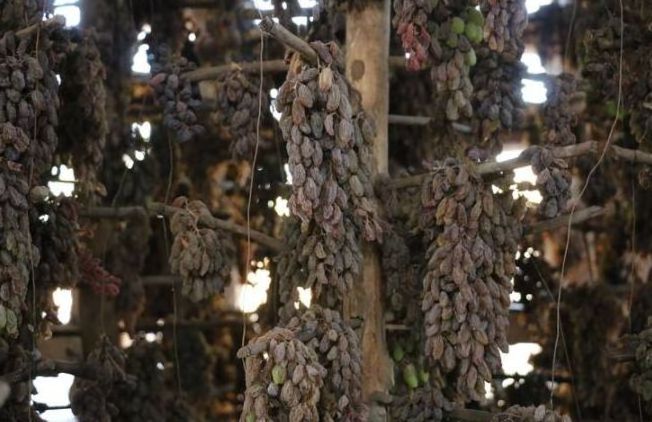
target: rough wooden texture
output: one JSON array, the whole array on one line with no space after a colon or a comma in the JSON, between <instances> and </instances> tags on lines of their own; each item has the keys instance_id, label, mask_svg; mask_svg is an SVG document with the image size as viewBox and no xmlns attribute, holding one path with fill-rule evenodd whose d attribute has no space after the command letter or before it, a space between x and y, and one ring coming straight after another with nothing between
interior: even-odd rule
<instances>
[{"instance_id":1,"label":"rough wooden texture","mask_svg":"<svg viewBox=\"0 0 652 422\"><path fill-rule=\"evenodd\" d=\"M315 50L305 41L293 34L280 24L276 23L269 17L264 17L259 24L260 29L266 34L273 37L278 41L300 54L307 61L311 63L316 64L318 60L318 56Z\"/></svg>"},{"instance_id":2,"label":"rough wooden texture","mask_svg":"<svg viewBox=\"0 0 652 422\"><path fill-rule=\"evenodd\" d=\"M389 0L368 3L359 10L349 10L346 16L346 75L352 86L360 92L364 109L375 121L377 134L372 147L374 174L387 173L388 169L389 54L390 6ZM365 398L370 401L373 394L379 392L387 392L393 383L393 366L388 354L386 345L382 299L382 283L379 253L376 246L371 244L363 244L363 261L362 280L354 284L354 290L345 306L345 315L350 318L360 317L364 322L361 334L361 341L363 360L363 393ZM369 421L388 419L384 407L371 403Z\"/></svg>"}]
</instances>

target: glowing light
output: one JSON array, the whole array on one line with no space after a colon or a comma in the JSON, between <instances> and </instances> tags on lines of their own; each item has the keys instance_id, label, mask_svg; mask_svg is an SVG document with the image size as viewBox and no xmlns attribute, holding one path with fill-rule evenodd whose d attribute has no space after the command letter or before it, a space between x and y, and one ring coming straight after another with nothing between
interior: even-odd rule
<instances>
[{"instance_id":1,"label":"glowing light","mask_svg":"<svg viewBox=\"0 0 652 422\"><path fill-rule=\"evenodd\" d=\"M280 119L282 115L280 112L278 112L275 106L275 101L272 101L272 103L270 107L270 111L272 115L275 120L280 121Z\"/></svg>"},{"instance_id":2,"label":"glowing light","mask_svg":"<svg viewBox=\"0 0 652 422\"><path fill-rule=\"evenodd\" d=\"M157 362L156 367L160 370L164 370L164 366L162 362Z\"/></svg>"},{"instance_id":3,"label":"glowing light","mask_svg":"<svg viewBox=\"0 0 652 422\"><path fill-rule=\"evenodd\" d=\"M197 38L196 34L193 32L192 32L188 34L188 40L191 42L195 42Z\"/></svg>"},{"instance_id":4,"label":"glowing light","mask_svg":"<svg viewBox=\"0 0 652 422\"><path fill-rule=\"evenodd\" d=\"M149 44L141 44L138 49L133 58L133 63L131 69L134 73L138 73L145 74L150 73L151 68L148 60L147 53L149 49Z\"/></svg>"},{"instance_id":5,"label":"glowing light","mask_svg":"<svg viewBox=\"0 0 652 422\"><path fill-rule=\"evenodd\" d=\"M282 4L282 8L283 10L287 10L287 2L283 2Z\"/></svg>"},{"instance_id":6,"label":"glowing light","mask_svg":"<svg viewBox=\"0 0 652 422\"><path fill-rule=\"evenodd\" d=\"M134 162L134 161L129 155L125 154L123 154L122 159L126 167L129 169L133 168Z\"/></svg>"},{"instance_id":7,"label":"glowing light","mask_svg":"<svg viewBox=\"0 0 652 422\"><path fill-rule=\"evenodd\" d=\"M270 98L275 99L277 99L276 98L278 94L278 89L274 88L272 88L269 93L270 94Z\"/></svg>"},{"instance_id":8,"label":"glowing light","mask_svg":"<svg viewBox=\"0 0 652 422\"><path fill-rule=\"evenodd\" d=\"M254 0L254 5L256 9L263 11L274 10L274 7L271 1L272 0Z\"/></svg>"},{"instance_id":9,"label":"glowing light","mask_svg":"<svg viewBox=\"0 0 652 422\"><path fill-rule=\"evenodd\" d=\"M485 399L490 400L494 398L494 394L493 387L490 383L485 381Z\"/></svg>"},{"instance_id":10,"label":"glowing light","mask_svg":"<svg viewBox=\"0 0 652 422\"><path fill-rule=\"evenodd\" d=\"M298 3L300 7L301 8L308 9L312 8L317 5L317 1L315 0L299 0Z\"/></svg>"},{"instance_id":11,"label":"glowing light","mask_svg":"<svg viewBox=\"0 0 652 422\"><path fill-rule=\"evenodd\" d=\"M287 180L286 184L291 185L292 183L292 176L289 168L289 164L284 164L284 166L283 168L286 176L286 180Z\"/></svg>"},{"instance_id":12,"label":"glowing light","mask_svg":"<svg viewBox=\"0 0 652 422\"><path fill-rule=\"evenodd\" d=\"M527 50L522 54L521 62L527 66L527 71L531 74L538 74L545 73L546 71L542 64L541 57L536 52Z\"/></svg>"},{"instance_id":13,"label":"glowing light","mask_svg":"<svg viewBox=\"0 0 652 422\"><path fill-rule=\"evenodd\" d=\"M501 353L502 363L504 373L508 375L515 375L513 374L525 375L533 370L533 366L529 362L531 356L539 353L542 351L542 347L536 343L517 343L510 346L508 353Z\"/></svg>"},{"instance_id":14,"label":"glowing light","mask_svg":"<svg viewBox=\"0 0 652 422\"><path fill-rule=\"evenodd\" d=\"M299 301L306 307L310 307L312 297L311 290L308 288L305 289L300 287L297 287L298 294L299 298Z\"/></svg>"},{"instance_id":15,"label":"glowing light","mask_svg":"<svg viewBox=\"0 0 652 422\"><path fill-rule=\"evenodd\" d=\"M147 23L146 23L142 26L141 30L147 34L150 34L152 30L151 25Z\"/></svg>"},{"instance_id":16,"label":"glowing light","mask_svg":"<svg viewBox=\"0 0 652 422\"><path fill-rule=\"evenodd\" d=\"M260 24L261 20L262 19L253 19L254 25L258 26ZM272 18L272 19L274 23L279 23L279 19L275 17Z\"/></svg>"},{"instance_id":17,"label":"glowing light","mask_svg":"<svg viewBox=\"0 0 652 422\"><path fill-rule=\"evenodd\" d=\"M148 120L144 122L139 124L140 123L133 123L132 126L132 131L134 132L138 132L145 142L149 142L149 141L151 137L151 124Z\"/></svg>"},{"instance_id":18,"label":"glowing light","mask_svg":"<svg viewBox=\"0 0 652 422\"><path fill-rule=\"evenodd\" d=\"M45 214L39 216L39 221L43 222L44 223L48 221L49 221L49 215Z\"/></svg>"},{"instance_id":19,"label":"glowing light","mask_svg":"<svg viewBox=\"0 0 652 422\"><path fill-rule=\"evenodd\" d=\"M523 100L527 103L536 104L540 104L544 103L547 99L547 90L544 83L542 81L538 81L527 79L522 79L522 94Z\"/></svg>"},{"instance_id":20,"label":"glowing light","mask_svg":"<svg viewBox=\"0 0 652 422\"><path fill-rule=\"evenodd\" d=\"M513 302L521 302L519 301L523 298L522 297L521 293L514 291L511 293L510 294L510 300Z\"/></svg>"},{"instance_id":21,"label":"glowing light","mask_svg":"<svg viewBox=\"0 0 652 422\"><path fill-rule=\"evenodd\" d=\"M121 332L119 338L119 343L121 347L121 348L125 349L130 347L133 343L133 339L130 337L128 333L124 332Z\"/></svg>"},{"instance_id":22,"label":"glowing light","mask_svg":"<svg viewBox=\"0 0 652 422\"><path fill-rule=\"evenodd\" d=\"M76 181L73 169L61 164L59 167L53 167L52 171L52 175L58 175L58 180L48 182L48 188L53 196L57 196L62 195L68 197L72 196L74 189L74 182Z\"/></svg>"},{"instance_id":23,"label":"glowing light","mask_svg":"<svg viewBox=\"0 0 652 422\"><path fill-rule=\"evenodd\" d=\"M528 183L534 185L537 178L530 165L514 169L514 183ZM533 204L538 204L543 200L542 196L538 190L519 190L514 187L514 198L517 198L521 196L525 197L527 201ZM507 149L496 156L496 161L500 162L516 158L520 155L524 148L514 148L512 149Z\"/></svg>"},{"instance_id":24,"label":"glowing light","mask_svg":"<svg viewBox=\"0 0 652 422\"><path fill-rule=\"evenodd\" d=\"M140 31L137 36L137 40L139 41L143 41L146 38L147 34L145 31Z\"/></svg>"},{"instance_id":25,"label":"glowing light","mask_svg":"<svg viewBox=\"0 0 652 422\"><path fill-rule=\"evenodd\" d=\"M285 217L289 217L290 215L290 210L288 206L288 200L279 196L275 199L274 208L275 212L280 216Z\"/></svg>"},{"instance_id":26,"label":"glowing light","mask_svg":"<svg viewBox=\"0 0 652 422\"><path fill-rule=\"evenodd\" d=\"M271 283L270 271L266 269L259 269L254 272L249 272L247 276L247 284L239 285L240 291L237 292L237 301L236 305L242 312L249 313L256 311L259 307L267 301L267 292Z\"/></svg>"},{"instance_id":27,"label":"glowing light","mask_svg":"<svg viewBox=\"0 0 652 422\"><path fill-rule=\"evenodd\" d=\"M33 382L34 388L38 393L31 396L34 401L45 404L49 406L66 406L70 404L69 395L69 391L74 379L73 375L61 373L54 377L36 377ZM72 421L76 420L71 409L59 409L55 410L49 410L42 413L38 416L48 421Z\"/></svg>"},{"instance_id":28,"label":"glowing light","mask_svg":"<svg viewBox=\"0 0 652 422\"><path fill-rule=\"evenodd\" d=\"M308 17L306 16L296 16L291 18L292 22L296 24L298 26L307 26L308 22Z\"/></svg>"},{"instance_id":29,"label":"glowing light","mask_svg":"<svg viewBox=\"0 0 652 422\"><path fill-rule=\"evenodd\" d=\"M144 160L146 155L145 151L140 150L136 150L134 153L134 155L137 161L142 161Z\"/></svg>"},{"instance_id":30,"label":"glowing light","mask_svg":"<svg viewBox=\"0 0 652 422\"><path fill-rule=\"evenodd\" d=\"M68 5L64 6L54 7L54 15L60 15L64 17L66 22L66 27L73 27L79 25L81 18L80 8L75 5Z\"/></svg>"},{"instance_id":31,"label":"glowing light","mask_svg":"<svg viewBox=\"0 0 652 422\"><path fill-rule=\"evenodd\" d=\"M162 332L156 332L158 333L151 332L149 332L145 334L145 339L146 341L151 343L156 342L160 342L162 339Z\"/></svg>"},{"instance_id":32,"label":"glowing light","mask_svg":"<svg viewBox=\"0 0 652 422\"><path fill-rule=\"evenodd\" d=\"M529 14L532 14L537 12L541 7L546 6L551 4L553 0L526 0L526 9Z\"/></svg>"},{"instance_id":33,"label":"glowing light","mask_svg":"<svg viewBox=\"0 0 652 422\"><path fill-rule=\"evenodd\" d=\"M73 301L72 290L68 289L63 289L57 288L52 294L52 298L53 302L57 308L57 317L62 324L64 325L69 323L71 319Z\"/></svg>"}]
</instances>

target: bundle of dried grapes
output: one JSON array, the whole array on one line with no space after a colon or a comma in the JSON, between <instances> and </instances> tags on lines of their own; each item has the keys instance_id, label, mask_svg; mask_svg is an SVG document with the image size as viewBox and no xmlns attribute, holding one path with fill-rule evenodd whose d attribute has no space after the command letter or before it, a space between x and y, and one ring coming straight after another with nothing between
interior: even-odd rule
<instances>
[{"instance_id":1,"label":"bundle of dried grapes","mask_svg":"<svg viewBox=\"0 0 652 422\"><path fill-rule=\"evenodd\" d=\"M647 323L645 328L633 337L636 342L635 359L636 365L635 370L629 381L630 388L640 396L644 401L648 410L652 410L652 317L648 317Z\"/></svg>"},{"instance_id":2,"label":"bundle of dried grapes","mask_svg":"<svg viewBox=\"0 0 652 422\"><path fill-rule=\"evenodd\" d=\"M86 360L86 364L91 367L93 372L97 375L94 379L87 379L76 377L70 390L71 409L80 422L110 422L117 413L117 409L108 399L114 384L125 380L125 356L106 336L102 336L97 345L89 354Z\"/></svg>"},{"instance_id":3,"label":"bundle of dried grapes","mask_svg":"<svg viewBox=\"0 0 652 422\"><path fill-rule=\"evenodd\" d=\"M524 105L521 94L521 80L526 68L520 61L523 50L522 34L527 22L527 13L524 0L483 0L480 5L481 9L486 16L484 27L484 39L487 44L478 49L478 63L474 69L472 80L476 90L474 98L474 109L478 118L477 132L480 144L491 155L499 152L503 146L500 137L500 130L518 128L524 122Z\"/></svg>"},{"instance_id":4,"label":"bundle of dried grapes","mask_svg":"<svg viewBox=\"0 0 652 422\"><path fill-rule=\"evenodd\" d=\"M416 70L423 68L426 64L431 66L431 76L448 120L455 121L463 117L471 117L473 113L472 101L473 87L470 77L470 70L476 64L477 58L474 46L482 41L485 22L481 12L474 8L474 2L465 0L456 3L442 2L418 2L411 0L394 0L395 16L393 22L408 56L407 69Z\"/></svg>"},{"instance_id":5,"label":"bundle of dried grapes","mask_svg":"<svg viewBox=\"0 0 652 422\"><path fill-rule=\"evenodd\" d=\"M153 88L159 104L163 109L163 124L175 133L179 142L189 141L204 133L204 127L197 122L197 113L201 103L197 85L182 77L182 73L196 69L196 65L185 58L173 54L167 46L161 46L157 62L152 64L152 78L149 83Z\"/></svg>"},{"instance_id":6,"label":"bundle of dried grapes","mask_svg":"<svg viewBox=\"0 0 652 422\"><path fill-rule=\"evenodd\" d=\"M257 119L259 112L259 101L262 102L261 113L269 109L268 97L261 92L263 98L259 99L259 83L249 80L244 73L238 70L223 74L218 80L217 105L218 109L217 116L220 125L228 129L232 138L230 149L236 157L249 158L253 153L257 141L256 130Z\"/></svg>"},{"instance_id":7,"label":"bundle of dried grapes","mask_svg":"<svg viewBox=\"0 0 652 422\"><path fill-rule=\"evenodd\" d=\"M562 416L553 410L547 409L545 405L523 407L516 405L510 407L504 411L492 417L491 422L571 422L571 418L567 415Z\"/></svg>"},{"instance_id":8,"label":"bundle of dried grapes","mask_svg":"<svg viewBox=\"0 0 652 422\"><path fill-rule=\"evenodd\" d=\"M452 410L452 404L445 399L439 388L434 388L427 384L422 387L417 388L402 395L396 396L392 402L390 412L392 420L401 421L437 422L443 420L444 412Z\"/></svg>"},{"instance_id":9,"label":"bundle of dried grapes","mask_svg":"<svg viewBox=\"0 0 652 422\"><path fill-rule=\"evenodd\" d=\"M70 198L60 197L47 202L39 202L30 210L31 218L32 241L40 251L40 260L36 269L36 279L40 288L47 289L53 289L57 287L70 288L75 286L79 278L79 267L77 253L79 246L77 238L77 233L79 229L78 218L78 205L76 201Z\"/></svg>"},{"instance_id":10,"label":"bundle of dried grapes","mask_svg":"<svg viewBox=\"0 0 652 422\"><path fill-rule=\"evenodd\" d=\"M199 396L206 394L214 384L215 358L214 354L203 333L197 329L188 328L179 330L177 342L179 360L180 364L179 372L181 376L180 380L182 389L186 392L192 395Z\"/></svg>"},{"instance_id":11,"label":"bundle of dried grapes","mask_svg":"<svg viewBox=\"0 0 652 422\"><path fill-rule=\"evenodd\" d=\"M298 299L297 287L308 288L312 290L314 302L320 302L328 307L333 308L338 304L347 291L351 289L362 268L362 255L356 233L357 228L349 218L344 219L344 235L338 238L329 235L314 223L310 223L302 228L297 220L294 225L294 230L289 230L287 241L288 249L279 256L278 272L280 277L281 295L281 302L286 305L281 309L281 316L284 321L294 313L293 305Z\"/></svg>"},{"instance_id":12,"label":"bundle of dried grapes","mask_svg":"<svg viewBox=\"0 0 652 422\"><path fill-rule=\"evenodd\" d=\"M564 160L555 158L548 147L563 146L574 144L577 140L572 130L575 118L571 105L571 99L577 87L576 81L572 75L562 73L552 84L544 112L544 122L546 130L543 136L544 148L532 148L530 161L534 172L537 176L537 185L543 197L538 209L539 214L547 218L552 218L565 210L567 202L570 197L570 188L571 176L567 164Z\"/></svg>"},{"instance_id":13,"label":"bundle of dried grapes","mask_svg":"<svg viewBox=\"0 0 652 422\"><path fill-rule=\"evenodd\" d=\"M213 217L205 204L200 201L189 201L184 197L178 197L173 204L180 209L171 217L170 226L174 239L169 260L172 272L182 277L182 293L193 301L201 301L223 291L225 284L229 282L234 252L232 242L220 231L207 228L197 228L200 217Z\"/></svg>"},{"instance_id":14,"label":"bundle of dried grapes","mask_svg":"<svg viewBox=\"0 0 652 422\"><path fill-rule=\"evenodd\" d=\"M46 2L43 0L5 0L0 5L0 27L4 30L10 30L20 29L23 25L25 26L39 23L43 18L43 14L46 10L45 6Z\"/></svg>"},{"instance_id":15,"label":"bundle of dried grapes","mask_svg":"<svg viewBox=\"0 0 652 422\"><path fill-rule=\"evenodd\" d=\"M323 66L317 68L298 59L293 62L276 100L276 107L282 114L279 124L286 143L293 186L293 191L289 204L292 212L304 222L314 221L328 236L341 237L344 233L344 217L351 201L353 206L351 212L362 232L365 239L370 241L379 240L382 234L372 200L374 194L370 178L370 168L371 158L368 145L376 134L373 125L361 109L359 95L353 90L340 72L343 65L341 52L335 43L312 42L311 46L318 52Z\"/></svg>"},{"instance_id":16,"label":"bundle of dried grapes","mask_svg":"<svg viewBox=\"0 0 652 422\"><path fill-rule=\"evenodd\" d=\"M88 285L96 294L111 297L116 297L120 290L121 280L117 277L106 270L99 259L95 257L88 249L82 248L78 250L79 267L80 273L79 282Z\"/></svg>"},{"instance_id":17,"label":"bundle of dried grapes","mask_svg":"<svg viewBox=\"0 0 652 422\"><path fill-rule=\"evenodd\" d=\"M520 221L522 209L514 206L511 194L495 198L491 190L472 169L458 164L453 160L448 160L436 170L432 178L425 180L422 191L422 226L433 233L428 240L430 244L426 256L427 270L423 283L423 295L422 306L426 339L425 349L436 378L447 377L451 391L447 392L454 401L482 400L485 392L484 383L501 369L500 350L506 352L508 347L506 336L511 286L510 280L515 270L515 255L521 232Z\"/></svg>"},{"instance_id":18,"label":"bundle of dried grapes","mask_svg":"<svg viewBox=\"0 0 652 422\"><path fill-rule=\"evenodd\" d=\"M83 197L104 191L97 177L103 161L103 151L107 134L106 97L104 83L106 72L95 40L97 35L92 31L85 31L81 34L73 33L71 37L74 42L73 47L66 56L62 64L60 93L61 101L60 119L64 124L59 126L60 147L59 152L71 155L76 177L78 181L76 188Z\"/></svg>"},{"instance_id":19,"label":"bundle of dried grapes","mask_svg":"<svg viewBox=\"0 0 652 422\"><path fill-rule=\"evenodd\" d=\"M26 172L19 162L29 146L30 140L23 130L10 123L0 123L0 152L4 161L0 166L0 202L2 234L0 241L0 261L2 265L0 272L0 313L6 315L6 325L0 329L2 336L15 336L17 332L17 327L20 321L29 282L29 273L32 265L38 265L38 250L30 243L29 234L29 206L27 197L29 193L29 185Z\"/></svg>"},{"instance_id":20,"label":"bundle of dried grapes","mask_svg":"<svg viewBox=\"0 0 652 422\"><path fill-rule=\"evenodd\" d=\"M26 380L11 384L11 390L9 396L0 407L0 420L10 422L14 422L33 421L38 422L42 421L34 409L31 407L32 399L30 392L31 382ZM33 355L18 342L8 342L0 337L0 373L5 374L11 374L18 371L22 371L30 365L30 359Z\"/></svg>"},{"instance_id":21,"label":"bundle of dried grapes","mask_svg":"<svg viewBox=\"0 0 652 422\"><path fill-rule=\"evenodd\" d=\"M411 305L411 300L420 294L421 283L418 279L418 271L411 262L411 254L405 239L394 230L389 230L385 235L382 247L382 257L381 262L385 284L386 321L399 321L409 325L419 319L419 310Z\"/></svg>"},{"instance_id":22,"label":"bundle of dried grapes","mask_svg":"<svg viewBox=\"0 0 652 422\"><path fill-rule=\"evenodd\" d=\"M362 366L361 349L357 335L347 322L343 320L337 311L323 308L318 305L314 305L299 316L295 316L286 324L285 328L292 330L306 345L314 350L327 372L326 384L322 390L319 411L320 419L328 421L354 421L365 420L366 409L362 401L361 376Z\"/></svg>"},{"instance_id":23,"label":"bundle of dried grapes","mask_svg":"<svg viewBox=\"0 0 652 422\"><path fill-rule=\"evenodd\" d=\"M318 404L320 400L320 391L323 387L326 371L319 362L315 352L297 339L292 331L278 327L252 341L238 351L238 358L245 359L246 388L244 405L240 421L245 422L281 420L319 422Z\"/></svg>"}]
</instances>

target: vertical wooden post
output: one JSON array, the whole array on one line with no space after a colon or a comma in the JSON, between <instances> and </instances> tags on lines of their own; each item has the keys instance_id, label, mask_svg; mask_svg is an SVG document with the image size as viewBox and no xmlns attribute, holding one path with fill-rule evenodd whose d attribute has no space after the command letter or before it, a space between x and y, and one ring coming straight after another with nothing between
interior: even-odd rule
<instances>
[{"instance_id":1,"label":"vertical wooden post","mask_svg":"<svg viewBox=\"0 0 652 422\"><path fill-rule=\"evenodd\" d=\"M366 112L374 119L377 129L377 134L372 147L374 176L380 173L386 173L388 169L388 122L389 100L389 68L390 0L368 0L361 10L349 10L346 19L346 72L348 80L362 94L362 104ZM353 292L345 306L345 313L351 318L359 317L364 321L361 336L361 342L363 357L363 393L366 401L370 402L371 394L387 392L393 383L393 367L386 347L380 259L379 251L372 244L363 244L364 259L363 263L362 280L355 285ZM385 408L371 404L369 421L381 421L387 419Z\"/></svg>"}]
</instances>

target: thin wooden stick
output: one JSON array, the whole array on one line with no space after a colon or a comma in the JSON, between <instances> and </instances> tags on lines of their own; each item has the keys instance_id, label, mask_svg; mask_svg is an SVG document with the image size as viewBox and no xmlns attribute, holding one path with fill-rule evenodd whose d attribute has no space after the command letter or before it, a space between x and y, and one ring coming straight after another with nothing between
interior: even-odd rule
<instances>
[{"instance_id":1,"label":"thin wooden stick","mask_svg":"<svg viewBox=\"0 0 652 422\"><path fill-rule=\"evenodd\" d=\"M46 30L55 27L63 27L65 24L65 19L62 15L58 15L39 23L31 25L15 32L16 37L21 38L29 36L33 34L40 28Z\"/></svg>"},{"instance_id":2,"label":"thin wooden stick","mask_svg":"<svg viewBox=\"0 0 652 422\"><path fill-rule=\"evenodd\" d=\"M297 52L307 61L312 64L317 64L318 60L318 56L314 49L306 42L293 34L280 24L275 22L269 17L264 17L259 24L261 30L268 35L271 36L289 48Z\"/></svg>"},{"instance_id":3,"label":"thin wooden stick","mask_svg":"<svg viewBox=\"0 0 652 422\"><path fill-rule=\"evenodd\" d=\"M565 214L555 218L541 221L530 226L524 227L524 234L533 234L552 230L561 227L568 226L568 221L571 214ZM572 222L573 225L601 216L605 215L605 209L599 206L592 206L573 213Z\"/></svg>"},{"instance_id":4,"label":"thin wooden stick","mask_svg":"<svg viewBox=\"0 0 652 422\"><path fill-rule=\"evenodd\" d=\"M144 214L151 216L164 215L170 217L180 209L160 203L151 203L144 207L133 206L123 207L90 207L80 211L80 216L92 218L111 218L120 219L135 218ZM210 228L223 230L234 234L241 237L247 237L247 229L240 225L210 216L201 216L198 221L200 225ZM276 252L283 250L284 247L282 242L264 233L255 230L251 230L251 239L256 242L267 247Z\"/></svg>"},{"instance_id":5,"label":"thin wooden stick","mask_svg":"<svg viewBox=\"0 0 652 422\"><path fill-rule=\"evenodd\" d=\"M210 67L201 67L195 70L187 72L181 75L182 78L195 82L214 79L224 73L234 70L239 70L246 73L256 73L260 71L260 62L242 62L240 63L233 63ZM283 60L269 60L262 63L264 73L276 73L285 72L289 69L287 63Z\"/></svg>"}]
</instances>

